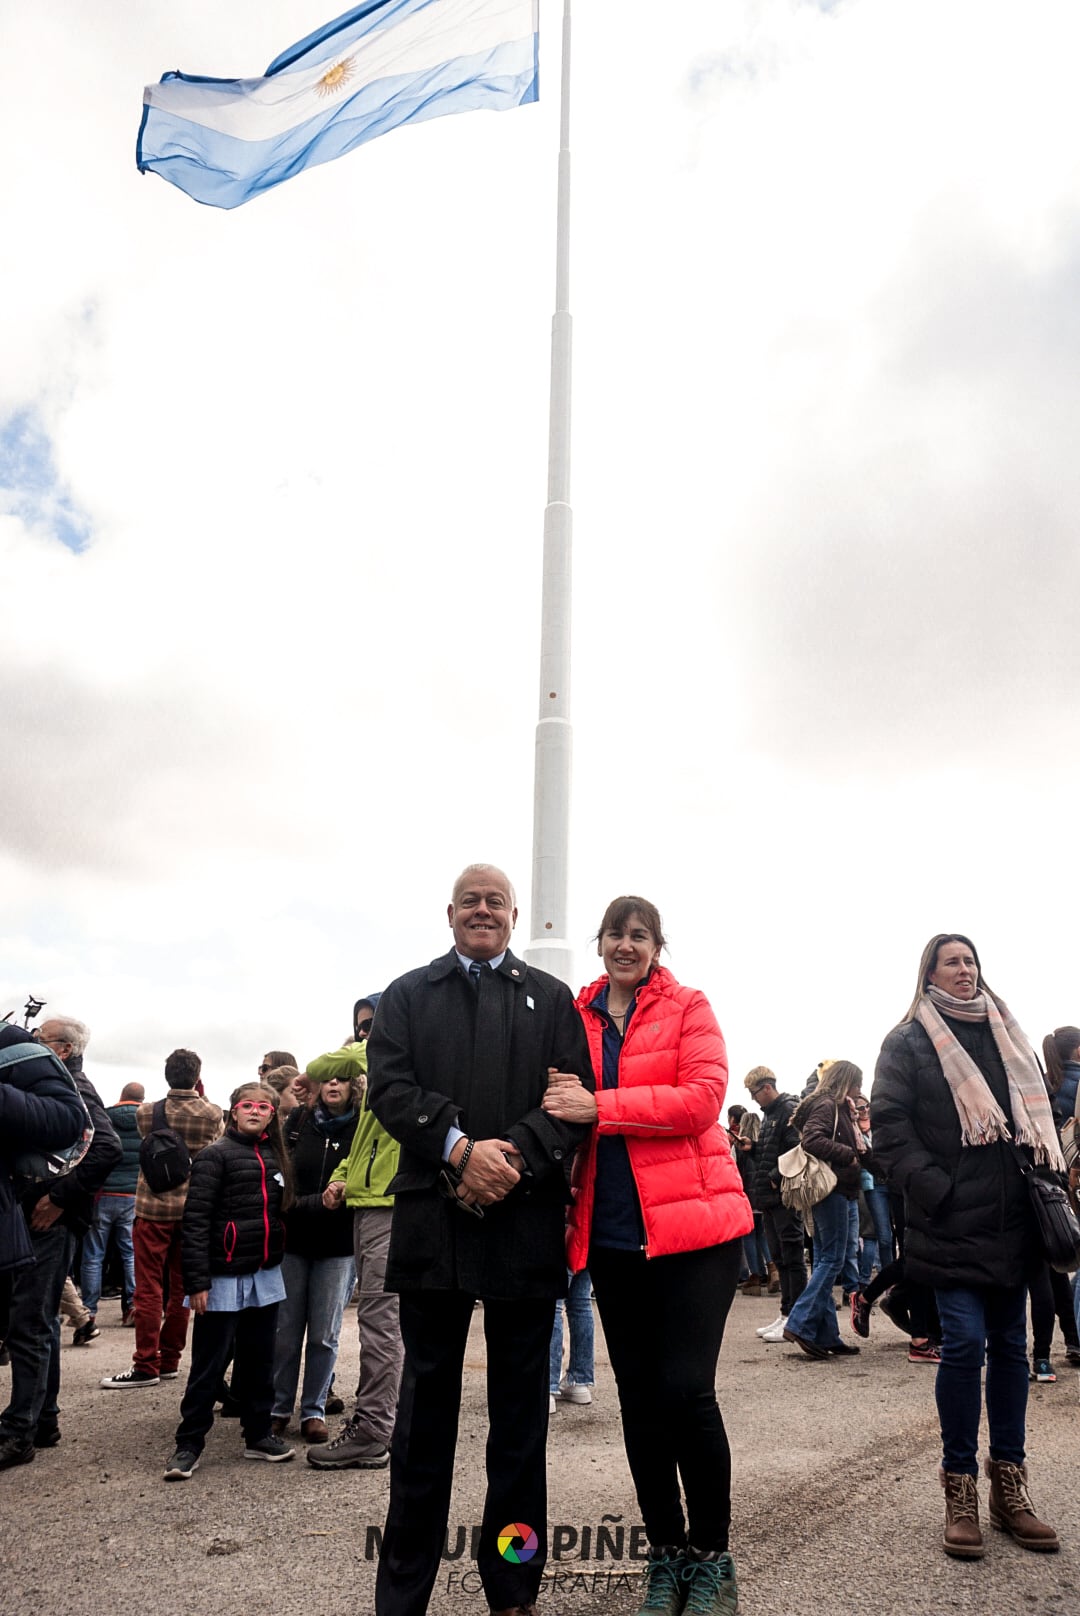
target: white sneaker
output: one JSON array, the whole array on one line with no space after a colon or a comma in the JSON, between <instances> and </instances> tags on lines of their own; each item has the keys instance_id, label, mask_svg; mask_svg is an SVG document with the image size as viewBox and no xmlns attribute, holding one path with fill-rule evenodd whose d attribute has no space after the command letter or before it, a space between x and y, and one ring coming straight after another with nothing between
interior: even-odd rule
<instances>
[{"instance_id":1,"label":"white sneaker","mask_svg":"<svg viewBox=\"0 0 1080 1616\"><path fill-rule=\"evenodd\" d=\"M589 1404L593 1401L591 1387L569 1383L564 1377L560 1383L558 1398L564 1403L579 1404Z\"/></svg>"},{"instance_id":2,"label":"white sneaker","mask_svg":"<svg viewBox=\"0 0 1080 1616\"><path fill-rule=\"evenodd\" d=\"M787 1322L786 1318L782 1318L761 1336L762 1342L768 1344L778 1344L784 1341L784 1332Z\"/></svg>"},{"instance_id":3,"label":"white sneaker","mask_svg":"<svg viewBox=\"0 0 1080 1616\"><path fill-rule=\"evenodd\" d=\"M767 1325L757 1328L755 1333L760 1338L764 1338L767 1334L775 1329L778 1325L782 1325L785 1317L781 1314Z\"/></svg>"},{"instance_id":4,"label":"white sneaker","mask_svg":"<svg viewBox=\"0 0 1080 1616\"><path fill-rule=\"evenodd\" d=\"M554 1414L556 1411L556 1397L554 1393L549 1393L549 1414Z\"/></svg>"}]
</instances>

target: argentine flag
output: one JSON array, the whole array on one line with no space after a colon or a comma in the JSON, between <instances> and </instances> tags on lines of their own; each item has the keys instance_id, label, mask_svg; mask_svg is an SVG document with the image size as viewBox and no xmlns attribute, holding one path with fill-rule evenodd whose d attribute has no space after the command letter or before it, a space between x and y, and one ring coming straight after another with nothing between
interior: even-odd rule
<instances>
[{"instance_id":1,"label":"argentine flag","mask_svg":"<svg viewBox=\"0 0 1080 1616\"><path fill-rule=\"evenodd\" d=\"M309 167L340 157L355 147L401 125L438 116L483 108L502 110L538 99L538 0L366 0L275 58L262 77L236 80L212 79L171 72L146 89L136 152L139 170L157 173L200 202L230 210Z\"/></svg>"}]
</instances>

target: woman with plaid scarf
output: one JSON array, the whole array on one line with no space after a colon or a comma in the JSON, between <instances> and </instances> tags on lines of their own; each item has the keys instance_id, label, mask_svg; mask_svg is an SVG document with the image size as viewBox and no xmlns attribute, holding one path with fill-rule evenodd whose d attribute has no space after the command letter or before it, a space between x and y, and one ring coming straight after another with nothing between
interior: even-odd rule
<instances>
[{"instance_id":1,"label":"woman with plaid scarf","mask_svg":"<svg viewBox=\"0 0 1080 1616\"><path fill-rule=\"evenodd\" d=\"M876 1068L871 1104L875 1156L906 1201L905 1265L910 1278L934 1287L942 1333L936 1391L943 1445L942 1483L947 1508L942 1548L956 1558L979 1558L985 1553L978 1518L977 1457L984 1360L989 1434L990 1521L1027 1549L1053 1552L1059 1545L1054 1529L1037 1518L1028 1494L1024 1444L1028 1378L1026 1321L1028 1276L1042 1257L1021 1164L1024 1157L1046 1172L1060 1172L1064 1165L1045 1087L1032 1047L1002 1000L983 981L976 947L962 934L937 934L923 951L914 1001L900 1024L886 1037Z\"/></svg>"}]
</instances>

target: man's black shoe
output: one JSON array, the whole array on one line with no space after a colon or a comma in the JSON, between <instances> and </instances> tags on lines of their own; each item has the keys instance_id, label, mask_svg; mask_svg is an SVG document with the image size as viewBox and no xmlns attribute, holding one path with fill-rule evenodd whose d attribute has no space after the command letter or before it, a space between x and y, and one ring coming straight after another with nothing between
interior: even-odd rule
<instances>
[{"instance_id":1,"label":"man's black shoe","mask_svg":"<svg viewBox=\"0 0 1080 1616\"><path fill-rule=\"evenodd\" d=\"M40 1450L55 1447L61 1440L61 1434L58 1422L43 1424L39 1423L33 1439L33 1447Z\"/></svg>"},{"instance_id":2,"label":"man's black shoe","mask_svg":"<svg viewBox=\"0 0 1080 1616\"><path fill-rule=\"evenodd\" d=\"M0 1469L7 1468L31 1462L35 1456L34 1442L14 1436L0 1439Z\"/></svg>"}]
</instances>

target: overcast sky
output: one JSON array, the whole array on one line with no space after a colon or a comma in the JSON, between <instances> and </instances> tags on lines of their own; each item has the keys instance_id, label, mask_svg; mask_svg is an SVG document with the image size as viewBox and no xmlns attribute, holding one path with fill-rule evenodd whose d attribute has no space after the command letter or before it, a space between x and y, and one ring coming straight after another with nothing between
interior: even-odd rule
<instances>
[{"instance_id":1,"label":"overcast sky","mask_svg":"<svg viewBox=\"0 0 1080 1616\"><path fill-rule=\"evenodd\" d=\"M793 1090L826 1054L866 1066L910 999L922 943L942 928L973 935L989 978L1033 1039L1080 1014L1075 920L1080 486L1080 155L1075 82L1080 20L1073 0L727 0L579 0L574 13L574 782L571 927L583 982L599 967L589 941L611 896L642 891L666 916L674 974L708 992L729 1041L733 1088L760 1061ZM502 863L520 888L519 950L527 943L557 130L559 0L542 0L540 105L439 120L387 136L229 213L201 207L133 164L143 85L169 70L246 77L334 14L334 0L160 0L140 5L0 2L0 266L0 690L6 739L0 781L0 1014L33 992L93 1027L87 1066L108 1100L128 1075L161 1092L163 1057L178 1044L198 1049L216 1098L278 1046L306 1060L345 1036L353 999L449 947L445 908L454 873L474 858Z\"/></svg>"}]
</instances>

